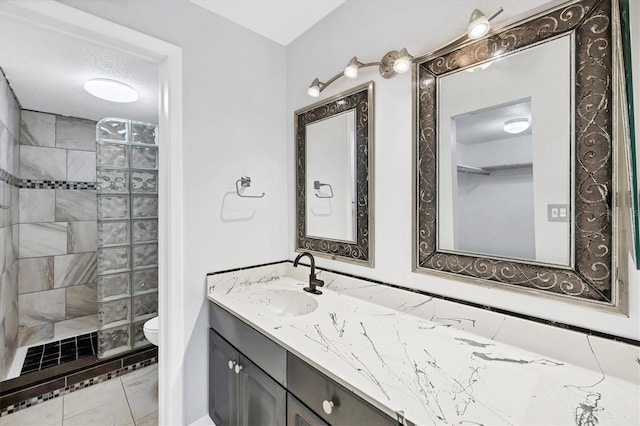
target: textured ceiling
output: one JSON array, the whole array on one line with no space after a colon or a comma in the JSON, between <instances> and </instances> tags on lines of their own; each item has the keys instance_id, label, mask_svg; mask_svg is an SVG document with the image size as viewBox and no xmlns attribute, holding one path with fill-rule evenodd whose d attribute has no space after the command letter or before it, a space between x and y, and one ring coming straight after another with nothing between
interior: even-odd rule
<instances>
[{"instance_id":1,"label":"textured ceiling","mask_svg":"<svg viewBox=\"0 0 640 426\"><path fill-rule=\"evenodd\" d=\"M158 121L158 64L128 52L55 30L5 14L0 14L0 65L23 108L33 110L95 120L107 117L120 117L154 123ZM121 81L136 89L140 96L138 101L128 104L113 103L96 98L86 92L83 87L86 81L94 78L107 78Z\"/></svg>"},{"instance_id":2,"label":"textured ceiling","mask_svg":"<svg viewBox=\"0 0 640 426\"><path fill-rule=\"evenodd\" d=\"M191 0L192 2L228 19L284 46L288 44L311 27L344 2L344 0L210 0Z\"/></svg>"}]
</instances>

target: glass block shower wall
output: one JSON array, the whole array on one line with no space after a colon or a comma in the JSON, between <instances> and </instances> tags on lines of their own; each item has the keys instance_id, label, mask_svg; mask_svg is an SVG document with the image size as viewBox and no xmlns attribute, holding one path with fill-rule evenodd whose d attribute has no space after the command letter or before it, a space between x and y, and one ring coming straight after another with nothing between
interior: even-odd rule
<instances>
[{"instance_id":1,"label":"glass block shower wall","mask_svg":"<svg viewBox=\"0 0 640 426\"><path fill-rule=\"evenodd\" d=\"M143 323L157 314L158 295L157 288L158 279L157 210L158 162L157 125L121 119L107 118L97 122L97 164L98 233L97 271L98 319L98 357L104 358L148 344L143 332Z\"/></svg>"}]
</instances>

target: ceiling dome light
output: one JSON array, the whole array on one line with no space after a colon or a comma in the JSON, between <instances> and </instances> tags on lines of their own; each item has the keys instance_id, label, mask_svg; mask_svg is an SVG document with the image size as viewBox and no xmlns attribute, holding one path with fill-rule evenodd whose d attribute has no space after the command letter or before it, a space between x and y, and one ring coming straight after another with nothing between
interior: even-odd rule
<instances>
[{"instance_id":1,"label":"ceiling dome light","mask_svg":"<svg viewBox=\"0 0 640 426\"><path fill-rule=\"evenodd\" d=\"M478 39L482 37L488 33L490 29L490 25L489 20L485 14L478 9L474 9L469 20L468 29L467 35L471 39Z\"/></svg>"},{"instance_id":2,"label":"ceiling dome light","mask_svg":"<svg viewBox=\"0 0 640 426\"><path fill-rule=\"evenodd\" d=\"M397 58L395 60L393 65L393 69L397 74L405 73L410 70L411 65L413 58L408 52L406 48L403 48L399 53Z\"/></svg>"},{"instance_id":3,"label":"ceiling dome light","mask_svg":"<svg viewBox=\"0 0 640 426\"><path fill-rule=\"evenodd\" d=\"M344 76L351 79L357 78L359 70L359 65L358 61L356 57L353 57L345 68L344 71Z\"/></svg>"},{"instance_id":4,"label":"ceiling dome light","mask_svg":"<svg viewBox=\"0 0 640 426\"><path fill-rule=\"evenodd\" d=\"M321 89L320 88L320 83L318 79L316 77L310 86L307 92L309 96L314 97L318 97L320 94Z\"/></svg>"},{"instance_id":5,"label":"ceiling dome light","mask_svg":"<svg viewBox=\"0 0 640 426\"><path fill-rule=\"evenodd\" d=\"M86 82L84 85L85 90L94 96L107 101L122 103L129 103L137 101L139 97L138 92L126 84L115 80L105 79L93 79Z\"/></svg>"},{"instance_id":6,"label":"ceiling dome light","mask_svg":"<svg viewBox=\"0 0 640 426\"><path fill-rule=\"evenodd\" d=\"M516 134L521 133L527 130L530 126L530 122L528 118L524 117L520 118L516 118L507 120L504 123L504 131L511 134Z\"/></svg>"}]
</instances>

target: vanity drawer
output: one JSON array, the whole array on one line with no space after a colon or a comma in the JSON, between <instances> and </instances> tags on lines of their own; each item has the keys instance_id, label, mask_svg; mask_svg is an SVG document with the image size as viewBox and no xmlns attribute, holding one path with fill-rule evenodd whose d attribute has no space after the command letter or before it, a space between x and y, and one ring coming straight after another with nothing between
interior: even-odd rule
<instances>
[{"instance_id":1,"label":"vanity drawer","mask_svg":"<svg viewBox=\"0 0 640 426\"><path fill-rule=\"evenodd\" d=\"M286 387L286 370L287 354L286 350L225 310L211 301L210 303L210 326L247 357L280 384Z\"/></svg>"},{"instance_id":2,"label":"vanity drawer","mask_svg":"<svg viewBox=\"0 0 640 426\"><path fill-rule=\"evenodd\" d=\"M332 425L398 425L396 421L337 383L289 352L287 363L287 374L288 390L309 407L325 421ZM329 415L324 409L323 405L325 401L334 403Z\"/></svg>"}]
</instances>

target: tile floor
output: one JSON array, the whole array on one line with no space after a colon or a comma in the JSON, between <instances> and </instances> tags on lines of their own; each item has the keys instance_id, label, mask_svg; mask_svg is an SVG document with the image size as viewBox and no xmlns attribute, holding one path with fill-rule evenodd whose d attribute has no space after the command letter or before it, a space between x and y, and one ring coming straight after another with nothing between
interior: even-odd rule
<instances>
[{"instance_id":1,"label":"tile floor","mask_svg":"<svg viewBox=\"0 0 640 426\"><path fill-rule=\"evenodd\" d=\"M0 426L47 426L52 425L65 426L110 425L133 426L149 426L158 424L158 388L157 384L158 370L158 363L119 377L48 401L0 418Z\"/></svg>"}]
</instances>

